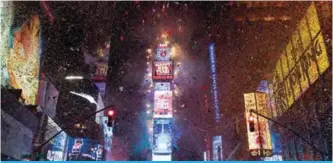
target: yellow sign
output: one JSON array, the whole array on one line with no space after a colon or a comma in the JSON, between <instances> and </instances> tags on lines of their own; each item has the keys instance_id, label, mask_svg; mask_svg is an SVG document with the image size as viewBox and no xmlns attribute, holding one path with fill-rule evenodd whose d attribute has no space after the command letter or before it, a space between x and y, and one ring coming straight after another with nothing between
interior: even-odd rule
<instances>
[{"instance_id":1,"label":"yellow sign","mask_svg":"<svg viewBox=\"0 0 333 163\"><path fill-rule=\"evenodd\" d=\"M308 9L305 15L298 25L290 40L283 51L281 56L277 63L274 71L273 82L274 95L276 106L278 111L287 111L294 103L309 87L312 84L318 79L319 75L325 72L329 66L329 62L326 49L321 31L317 12L313 2Z\"/></svg>"}]
</instances>

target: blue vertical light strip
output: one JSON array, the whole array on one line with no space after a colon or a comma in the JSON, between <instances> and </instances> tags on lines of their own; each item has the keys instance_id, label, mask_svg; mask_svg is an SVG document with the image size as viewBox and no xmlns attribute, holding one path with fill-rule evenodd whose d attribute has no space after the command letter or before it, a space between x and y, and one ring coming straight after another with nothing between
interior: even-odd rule
<instances>
[{"instance_id":1,"label":"blue vertical light strip","mask_svg":"<svg viewBox=\"0 0 333 163\"><path fill-rule=\"evenodd\" d=\"M220 118L218 96L217 79L216 67L216 63L215 48L213 43L212 42L209 46L209 50L210 66L211 71L212 85L212 89L213 103L215 114L215 120L218 124L220 122Z\"/></svg>"}]
</instances>

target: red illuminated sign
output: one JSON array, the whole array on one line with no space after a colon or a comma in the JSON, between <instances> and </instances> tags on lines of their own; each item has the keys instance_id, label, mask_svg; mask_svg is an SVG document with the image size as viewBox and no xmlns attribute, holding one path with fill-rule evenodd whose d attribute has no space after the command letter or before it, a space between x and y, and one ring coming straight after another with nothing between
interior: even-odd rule
<instances>
[{"instance_id":1,"label":"red illuminated sign","mask_svg":"<svg viewBox=\"0 0 333 163\"><path fill-rule=\"evenodd\" d=\"M173 70L172 61L155 61L153 65L153 79L156 80L172 80L173 78Z\"/></svg>"}]
</instances>

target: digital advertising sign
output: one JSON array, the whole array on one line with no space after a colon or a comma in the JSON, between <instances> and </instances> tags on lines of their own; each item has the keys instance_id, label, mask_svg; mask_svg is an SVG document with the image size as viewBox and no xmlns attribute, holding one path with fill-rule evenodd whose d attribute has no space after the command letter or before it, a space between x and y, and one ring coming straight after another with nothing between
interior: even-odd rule
<instances>
[{"instance_id":1,"label":"digital advertising sign","mask_svg":"<svg viewBox=\"0 0 333 163\"><path fill-rule=\"evenodd\" d=\"M298 25L290 40L282 51L279 59L276 63L275 69L273 73L273 84L274 94L277 110L285 111L289 109L292 104L317 80L319 76L325 72L329 66L329 62L322 32L321 31L320 24L316 9L315 4L312 2L305 15Z\"/></svg>"},{"instance_id":2,"label":"digital advertising sign","mask_svg":"<svg viewBox=\"0 0 333 163\"><path fill-rule=\"evenodd\" d=\"M172 118L172 91L154 91L154 113L153 117L156 118Z\"/></svg>"},{"instance_id":3,"label":"digital advertising sign","mask_svg":"<svg viewBox=\"0 0 333 163\"><path fill-rule=\"evenodd\" d=\"M65 161L66 159L66 151L65 146L66 148L66 142L68 137L66 133L64 132L62 132L54 138L47 144L44 146L42 150L45 155L46 155L46 159L50 161ZM49 117L48 116L48 121L45 131L44 141L46 141L48 140L58 132L62 129Z\"/></svg>"},{"instance_id":4,"label":"digital advertising sign","mask_svg":"<svg viewBox=\"0 0 333 163\"><path fill-rule=\"evenodd\" d=\"M97 161L102 160L103 156L103 146L99 144L97 143L99 142L90 139L82 138L73 138L69 137L68 146L68 156L67 160L70 161L81 161L86 160Z\"/></svg>"},{"instance_id":5,"label":"digital advertising sign","mask_svg":"<svg viewBox=\"0 0 333 163\"><path fill-rule=\"evenodd\" d=\"M2 73L7 79L8 84L4 84L16 89L22 89L22 98L24 99L24 103L27 104L35 105L36 103L38 88L41 51L41 40L40 36L41 34L39 15L35 15L30 19L25 22L18 28L14 28L10 30L12 33L9 34L9 52L1 55L2 59L5 63L2 64Z\"/></svg>"},{"instance_id":6,"label":"digital advertising sign","mask_svg":"<svg viewBox=\"0 0 333 163\"><path fill-rule=\"evenodd\" d=\"M218 96L218 88L217 79L216 64L215 47L213 43L209 45L209 53L210 65L211 73L212 85L212 89L213 103L215 115L215 120L218 124L220 121L220 116Z\"/></svg>"},{"instance_id":7,"label":"digital advertising sign","mask_svg":"<svg viewBox=\"0 0 333 163\"><path fill-rule=\"evenodd\" d=\"M222 136L214 136L212 140L213 154L213 161L222 161L223 159L223 155L222 140Z\"/></svg>"},{"instance_id":8,"label":"digital advertising sign","mask_svg":"<svg viewBox=\"0 0 333 163\"><path fill-rule=\"evenodd\" d=\"M153 75L152 75L154 80L172 80L173 78L173 62L171 61L154 61L153 64Z\"/></svg>"},{"instance_id":9,"label":"digital advertising sign","mask_svg":"<svg viewBox=\"0 0 333 163\"><path fill-rule=\"evenodd\" d=\"M269 127L269 125L266 119L261 117L254 113L251 113L250 110L253 110L257 112L265 112L261 110L267 109L266 104L266 94L264 93L244 93L245 112L247 128L247 131L249 147L250 155L253 156L259 156L268 157L272 156L272 145L270 132Z\"/></svg>"},{"instance_id":10,"label":"digital advertising sign","mask_svg":"<svg viewBox=\"0 0 333 163\"><path fill-rule=\"evenodd\" d=\"M153 128L153 147L152 152L155 154L167 154L172 153L172 119L154 119Z\"/></svg>"},{"instance_id":11,"label":"digital advertising sign","mask_svg":"<svg viewBox=\"0 0 333 163\"><path fill-rule=\"evenodd\" d=\"M155 90L158 91L170 91L171 89L171 83L169 82L155 82Z\"/></svg>"},{"instance_id":12,"label":"digital advertising sign","mask_svg":"<svg viewBox=\"0 0 333 163\"><path fill-rule=\"evenodd\" d=\"M161 48L157 48L156 51L156 60L163 61L167 61L171 59L171 52L170 48L166 47L159 47Z\"/></svg>"}]
</instances>

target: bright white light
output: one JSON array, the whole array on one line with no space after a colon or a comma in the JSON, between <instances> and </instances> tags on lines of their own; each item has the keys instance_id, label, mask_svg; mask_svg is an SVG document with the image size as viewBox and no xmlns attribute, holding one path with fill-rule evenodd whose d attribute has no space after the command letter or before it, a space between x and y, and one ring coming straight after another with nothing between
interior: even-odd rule
<instances>
[{"instance_id":1,"label":"bright white light","mask_svg":"<svg viewBox=\"0 0 333 163\"><path fill-rule=\"evenodd\" d=\"M148 65L151 63L147 62L147 66Z\"/></svg>"},{"instance_id":2,"label":"bright white light","mask_svg":"<svg viewBox=\"0 0 333 163\"><path fill-rule=\"evenodd\" d=\"M168 36L166 34L162 34L162 38L166 38Z\"/></svg>"},{"instance_id":3,"label":"bright white light","mask_svg":"<svg viewBox=\"0 0 333 163\"><path fill-rule=\"evenodd\" d=\"M81 76L66 76L65 79L68 80L81 80L84 78Z\"/></svg>"},{"instance_id":4,"label":"bright white light","mask_svg":"<svg viewBox=\"0 0 333 163\"><path fill-rule=\"evenodd\" d=\"M70 93L71 93L78 96L82 97L86 99L91 103L93 103L97 105L97 103L93 97L89 95L82 93L77 93L73 91L70 91Z\"/></svg>"},{"instance_id":5,"label":"bright white light","mask_svg":"<svg viewBox=\"0 0 333 163\"><path fill-rule=\"evenodd\" d=\"M150 73L147 74L149 75L147 76L152 77L152 74Z\"/></svg>"},{"instance_id":6,"label":"bright white light","mask_svg":"<svg viewBox=\"0 0 333 163\"><path fill-rule=\"evenodd\" d=\"M150 110L147 110L146 113L149 114L150 114Z\"/></svg>"},{"instance_id":7,"label":"bright white light","mask_svg":"<svg viewBox=\"0 0 333 163\"><path fill-rule=\"evenodd\" d=\"M151 53L152 51L152 49L147 49L147 53Z\"/></svg>"},{"instance_id":8,"label":"bright white light","mask_svg":"<svg viewBox=\"0 0 333 163\"><path fill-rule=\"evenodd\" d=\"M146 104L147 107L150 107L150 104Z\"/></svg>"},{"instance_id":9,"label":"bright white light","mask_svg":"<svg viewBox=\"0 0 333 163\"><path fill-rule=\"evenodd\" d=\"M169 41L165 41L165 44L168 45L169 43Z\"/></svg>"}]
</instances>

